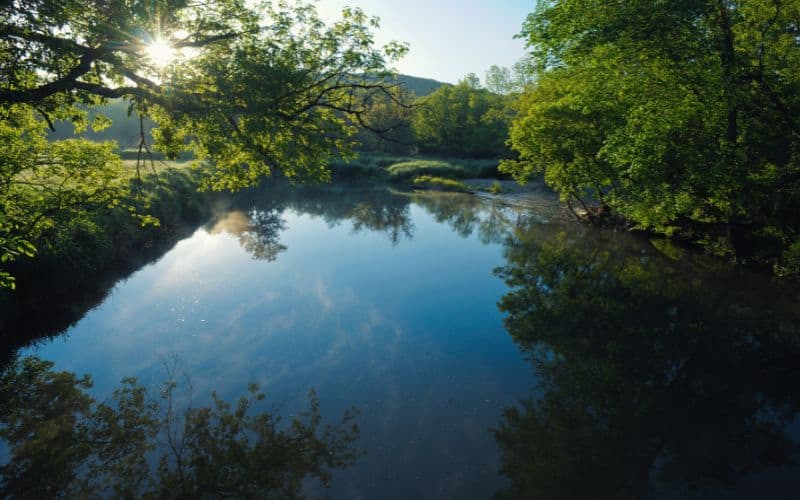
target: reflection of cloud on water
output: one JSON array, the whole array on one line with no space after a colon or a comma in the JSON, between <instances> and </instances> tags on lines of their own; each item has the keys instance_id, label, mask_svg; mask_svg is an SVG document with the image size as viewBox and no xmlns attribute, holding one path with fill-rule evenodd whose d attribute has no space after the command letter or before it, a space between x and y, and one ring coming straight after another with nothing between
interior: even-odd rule
<instances>
[{"instance_id":1,"label":"reflection of cloud on water","mask_svg":"<svg viewBox=\"0 0 800 500\"><path fill-rule=\"evenodd\" d=\"M329 337L330 343L324 356L320 362L328 365L342 363L345 358L357 357L364 369L361 378L371 376L380 372L385 372L391 369L393 360L397 358L400 350L399 346L401 341L405 336L402 328L399 324L387 318L375 307L354 301L351 305L359 317L362 310L364 317L359 323L353 322L352 326L346 326L338 325Z\"/></svg>"},{"instance_id":2,"label":"reflection of cloud on water","mask_svg":"<svg viewBox=\"0 0 800 500\"><path fill-rule=\"evenodd\" d=\"M220 218L216 222L208 232L213 235L224 233L236 236L251 229L251 224L250 217L244 212L240 210L236 210L234 211L230 211Z\"/></svg>"},{"instance_id":3,"label":"reflection of cloud on water","mask_svg":"<svg viewBox=\"0 0 800 500\"><path fill-rule=\"evenodd\" d=\"M327 284L321 280L318 279L314 285L314 292L321 305L324 312L329 313L334 307L334 302L332 298L329 293Z\"/></svg>"},{"instance_id":4,"label":"reflection of cloud on water","mask_svg":"<svg viewBox=\"0 0 800 500\"><path fill-rule=\"evenodd\" d=\"M177 288L189 286L194 290L207 288L216 285L218 279L212 279L209 275L208 269L222 269L221 263L229 262L242 252L231 240L211 234L202 229L197 231L189 238L178 243L173 249L163 260L158 262L153 270L155 274L150 284L149 293L162 293L173 292Z\"/></svg>"},{"instance_id":5,"label":"reflection of cloud on water","mask_svg":"<svg viewBox=\"0 0 800 500\"><path fill-rule=\"evenodd\" d=\"M458 218L460 205L430 203L431 211L412 203L407 210L396 210L418 228L415 242L392 250L382 235L397 227L387 210L355 209L365 229L357 239L346 222L351 221L353 200L341 196L345 206L328 217L328 200L301 199L312 213L296 210L276 211L269 202L255 219L247 209L225 213L176 247L157 264L130 279L111 298L100 314L91 314L81 327L84 347L73 338L71 351L63 354L81 372L94 367L101 392L125 375L136 374L144 384L159 384L164 378L163 360L177 355L191 376L198 400L205 401L212 387L224 398L237 396L248 381L258 382L271 400L289 412L304 408L308 388L317 388L325 411L354 404L363 410L364 446L375 457L383 450L405 464L394 475L411 481L419 472L443 495L457 496L455 485L496 473L497 468L466 457L492 455L494 443L480 423L497 421L500 406L514 403L508 382L507 373L528 375L529 367L521 362L518 370L505 369L519 358L516 348L504 333L490 343L482 332L496 300L492 268L500 262L499 252L461 241L448 227L499 241L515 226L517 209L485 201L472 210L474 217ZM269 265L252 259L246 249L281 249L281 242L290 248ZM375 467L358 470L376 481L397 482L384 471L387 462L375 460ZM500 372L487 369L501 340L510 344ZM467 292L486 298L487 313L477 309ZM446 295L441 292L443 283L458 283L457 289ZM433 472L430 464L449 464ZM429 479L434 472L448 479ZM480 285L469 291L462 283ZM242 232L253 236L243 242ZM476 204L475 198L458 198Z\"/></svg>"}]
</instances>

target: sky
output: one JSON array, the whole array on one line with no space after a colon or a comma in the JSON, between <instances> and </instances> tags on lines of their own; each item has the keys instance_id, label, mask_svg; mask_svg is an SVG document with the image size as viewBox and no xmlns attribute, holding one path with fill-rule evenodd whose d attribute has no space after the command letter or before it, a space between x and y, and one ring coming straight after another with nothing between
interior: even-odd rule
<instances>
[{"instance_id":1,"label":"sky","mask_svg":"<svg viewBox=\"0 0 800 500\"><path fill-rule=\"evenodd\" d=\"M483 81L486 70L493 64L510 67L525 55L524 42L513 38L519 32L526 17L535 7L536 0L318 0L317 8L324 21L336 20L343 6L359 7L370 16L381 17L381 28L376 34L376 43L381 45L393 39L410 44L410 53L395 66L400 73L455 83L469 73L476 73Z\"/></svg>"}]
</instances>

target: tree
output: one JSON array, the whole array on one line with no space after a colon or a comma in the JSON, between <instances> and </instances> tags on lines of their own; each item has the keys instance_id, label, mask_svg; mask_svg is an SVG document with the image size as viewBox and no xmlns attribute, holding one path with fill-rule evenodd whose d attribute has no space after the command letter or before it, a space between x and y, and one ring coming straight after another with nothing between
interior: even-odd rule
<instances>
[{"instance_id":1,"label":"tree","mask_svg":"<svg viewBox=\"0 0 800 500\"><path fill-rule=\"evenodd\" d=\"M310 408L284 424L278 414L256 410L265 397L252 383L247 394L233 405L212 394L213 406L179 408L180 398L174 367L169 368L169 376L158 398L153 398L134 378L126 378L108 401L98 402L87 393L92 386L91 377L55 371L51 362L32 357L14 361L0 376L0 438L8 447L10 461L0 466L0 491L4 498L102 497L107 496L130 498L303 498L304 481L313 477L328 485L331 470L351 464L358 455L352 446L358 435L354 410L347 411L338 425L323 424L317 397L310 393Z\"/></svg>"},{"instance_id":2,"label":"tree","mask_svg":"<svg viewBox=\"0 0 800 500\"><path fill-rule=\"evenodd\" d=\"M422 99L412 119L412 126L421 150L439 154L466 157L500 157L506 152L505 141L507 135L508 119L503 97L480 87L479 80L473 73L454 86L448 85L441 87L429 96Z\"/></svg>"},{"instance_id":3,"label":"tree","mask_svg":"<svg viewBox=\"0 0 800 500\"><path fill-rule=\"evenodd\" d=\"M522 182L539 173L567 200L583 203L589 212L615 213L639 227L705 242L710 249L742 259L773 259L799 235L795 214L800 202L800 164L798 160L800 133L800 57L797 22L800 6L797 0L731 2L722 0L638 1L602 4L585 0L551 0L540 3L526 21L522 34L532 52L534 80L520 106L520 115L511 128L511 146L521 154L518 162L507 162L504 168ZM755 245L763 248L764 255L753 254Z\"/></svg>"},{"instance_id":4,"label":"tree","mask_svg":"<svg viewBox=\"0 0 800 500\"><path fill-rule=\"evenodd\" d=\"M368 151L402 155L414 152L416 146L411 125L411 119L414 109L413 103L416 98L413 92L410 92L403 83L401 87L392 90L389 94L377 96L369 103L363 118L365 125L357 135L358 149Z\"/></svg>"},{"instance_id":5,"label":"tree","mask_svg":"<svg viewBox=\"0 0 800 500\"><path fill-rule=\"evenodd\" d=\"M70 120L79 128L86 127L86 108L102 104L115 97L127 100L129 112L156 122L154 148L172 158L187 148L207 162L202 186L212 189L237 189L253 185L276 171L295 181L329 179L327 164L333 156L352 157L354 143L351 138L359 126L369 126L364 117L376 96L391 96L388 65L404 54L406 47L393 42L380 49L373 48L372 30L380 24L357 9L344 9L341 20L328 26L321 22L312 5L276 1L253 7L243 0L208 2L169 0L135 2L15 0L0 5L0 145L4 155L0 168L0 253L4 262L32 252L32 245L42 224L49 224L51 215L64 213L65 207L51 202L64 187L72 192L69 206L77 210L114 203L125 186L109 185L118 167L111 145L99 146L78 140L62 145L48 143L42 134L57 120ZM19 199L45 199L48 205L37 211ZM141 154L151 152L142 129L139 148ZM25 178L33 173L48 177L33 184ZM107 125L108 119L94 118L92 127ZM82 181L87 172L102 179ZM12 279L5 273L0 277L7 286Z\"/></svg>"},{"instance_id":6,"label":"tree","mask_svg":"<svg viewBox=\"0 0 800 500\"><path fill-rule=\"evenodd\" d=\"M534 81L532 61L528 57L520 59L510 68L493 65L486 71L486 89L493 93L502 95L515 94L520 94Z\"/></svg>"},{"instance_id":7,"label":"tree","mask_svg":"<svg viewBox=\"0 0 800 500\"><path fill-rule=\"evenodd\" d=\"M485 84L486 89L495 94L507 94L513 92L513 87L511 71L507 68L493 65L486 71Z\"/></svg>"}]
</instances>

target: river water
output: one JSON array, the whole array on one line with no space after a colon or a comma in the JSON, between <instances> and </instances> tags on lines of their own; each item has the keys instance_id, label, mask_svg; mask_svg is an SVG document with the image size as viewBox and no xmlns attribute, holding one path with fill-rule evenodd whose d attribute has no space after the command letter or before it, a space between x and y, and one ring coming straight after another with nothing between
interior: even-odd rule
<instances>
[{"instance_id":1,"label":"river water","mask_svg":"<svg viewBox=\"0 0 800 500\"><path fill-rule=\"evenodd\" d=\"M330 490L309 486L311 494L343 498L489 498L498 493L511 498L791 498L800 486L800 474L795 466L800 373L800 315L797 288L661 242L618 232L588 228L569 219L553 197L545 194L514 201L460 194L398 193L380 189L254 190L217 207L213 218L157 260L115 285L103 302L57 338L20 352L55 362L55 368L93 376L93 396L106 398L126 375L156 391L171 366L190 379L196 404L207 403L212 389L223 399L234 400L254 381L267 393L267 407L289 417L307 408L310 389L319 396L322 417L336 419L351 406L358 409L360 455L353 466L334 472Z\"/></svg>"}]
</instances>

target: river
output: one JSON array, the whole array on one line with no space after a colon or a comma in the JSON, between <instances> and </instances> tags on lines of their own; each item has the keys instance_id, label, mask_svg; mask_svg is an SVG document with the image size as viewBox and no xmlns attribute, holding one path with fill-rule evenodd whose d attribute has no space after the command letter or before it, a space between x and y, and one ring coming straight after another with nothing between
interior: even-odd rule
<instances>
[{"instance_id":1,"label":"river","mask_svg":"<svg viewBox=\"0 0 800 500\"><path fill-rule=\"evenodd\" d=\"M552 196L543 194L518 200L460 194L398 193L383 189L267 190L244 193L216 207L212 218L160 257L114 285L103 301L58 337L20 350L20 356L34 355L53 362L56 369L93 376L92 395L103 400L129 375L156 393L170 366L190 380L195 404L209 403L212 389L222 399L234 400L254 381L266 392L269 410L291 417L307 407L309 390L317 392L323 417L336 418L352 406L358 409L360 455L353 466L335 471L328 491L309 484L311 495L325 494L335 498L489 498L498 493L509 498L790 498L800 487L796 458L800 371L800 295L797 288L657 240L609 230L591 228L571 220Z\"/></svg>"}]
</instances>

